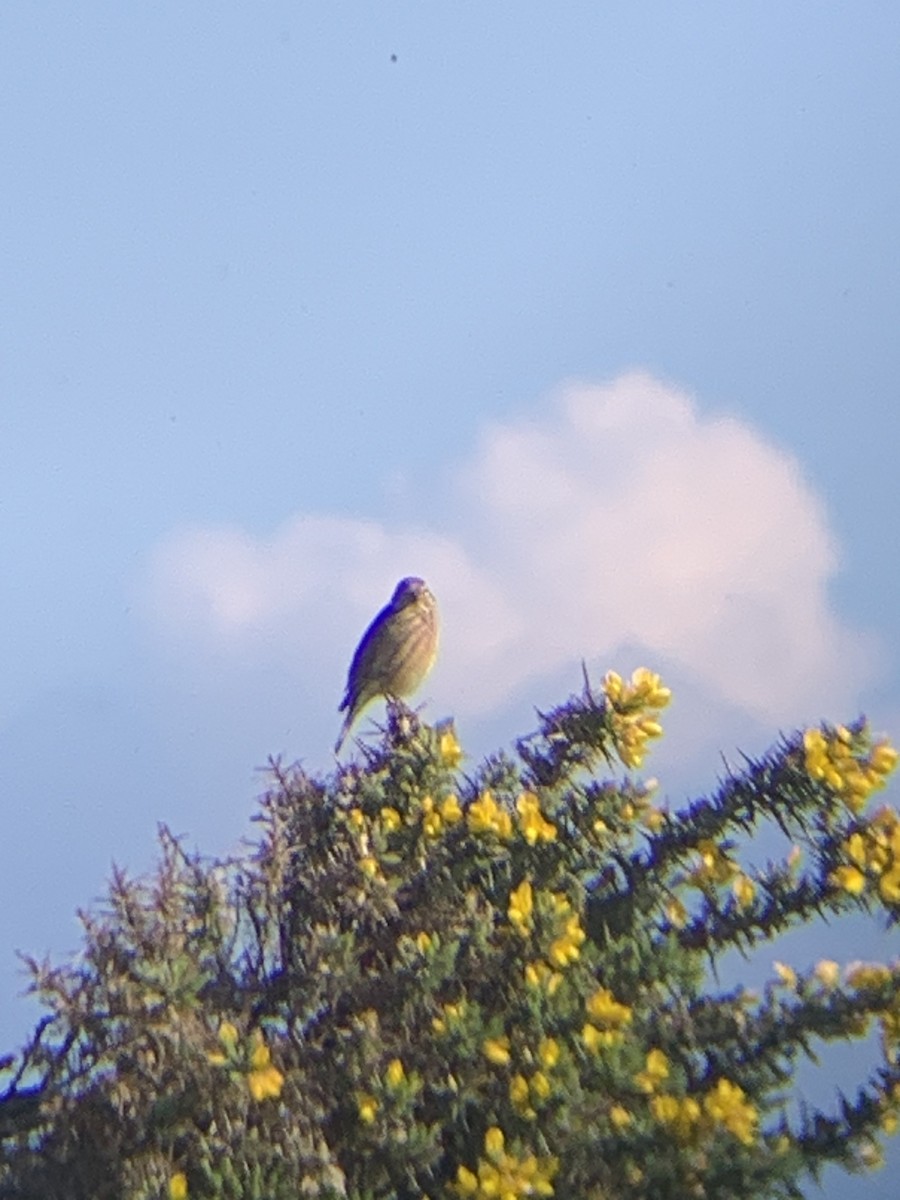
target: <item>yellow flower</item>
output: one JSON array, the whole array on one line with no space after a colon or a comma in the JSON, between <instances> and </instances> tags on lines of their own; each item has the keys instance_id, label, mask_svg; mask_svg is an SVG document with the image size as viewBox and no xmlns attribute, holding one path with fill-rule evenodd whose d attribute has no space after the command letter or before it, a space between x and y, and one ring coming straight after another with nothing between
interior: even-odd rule
<instances>
[{"instance_id":1,"label":"yellow flower","mask_svg":"<svg viewBox=\"0 0 900 1200\"><path fill-rule=\"evenodd\" d=\"M860 895L866 888L866 876L858 867L847 865L842 865L834 870L829 877L829 882L851 895Z\"/></svg>"},{"instance_id":2,"label":"yellow flower","mask_svg":"<svg viewBox=\"0 0 900 1200\"><path fill-rule=\"evenodd\" d=\"M794 990L797 986L797 976L795 970L788 965L774 960L773 967L780 983Z\"/></svg>"},{"instance_id":3,"label":"yellow flower","mask_svg":"<svg viewBox=\"0 0 900 1200\"><path fill-rule=\"evenodd\" d=\"M509 1089L510 1101L517 1110L524 1114L530 1109L530 1097L528 1080L521 1074L516 1074L510 1081Z\"/></svg>"},{"instance_id":4,"label":"yellow flower","mask_svg":"<svg viewBox=\"0 0 900 1200\"><path fill-rule=\"evenodd\" d=\"M374 878L379 875L380 870L378 861L373 855L365 855L359 859L359 866L361 871L369 878Z\"/></svg>"},{"instance_id":5,"label":"yellow flower","mask_svg":"<svg viewBox=\"0 0 900 1200\"><path fill-rule=\"evenodd\" d=\"M635 1082L640 1089L648 1094L655 1091L660 1083L668 1078L670 1070L668 1060L664 1053L658 1049L652 1049L647 1053L645 1068L635 1076Z\"/></svg>"},{"instance_id":6,"label":"yellow flower","mask_svg":"<svg viewBox=\"0 0 900 1200\"><path fill-rule=\"evenodd\" d=\"M691 873L691 882L701 887L705 884L725 884L739 874L740 869L737 864L723 849L710 839L704 839L699 842L696 849L700 857L700 863Z\"/></svg>"},{"instance_id":7,"label":"yellow flower","mask_svg":"<svg viewBox=\"0 0 900 1200\"><path fill-rule=\"evenodd\" d=\"M526 878L511 894L508 907L508 918L518 932L524 936L531 930L533 922L533 892L531 883Z\"/></svg>"},{"instance_id":8,"label":"yellow flower","mask_svg":"<svg viewBox=\"0 0 900 1200\"><path fill-rule=\"evenodd\" d=\"M405 1081L406 1077L404 1067L400 1058L393 1058L389 1064L385 1072L385 1082L390 1089L397 1089Z\"/></svg>"},{"instance_id":9,"label":"yellow flower","mask_svg":"<svg viewBox=\"0 0 900 1200\"><path fill-rule=\"evenodd\" d=\"M899 754L897 750L885 740L881 740L874 745L869 758L869 764L872 770L881 778L886 778L897 766Z\"/></svg>"},{"instance_id":10,"label":"yellow flower","mask_svg":"<svg viewBox=\"0 0 900 1200\"><path fill-rule=\"evenodd\" d=\"M504 1150L505 1140L502 1130L499 1127L493 1126L486 1131L484 1142L484 1149L488 1157L495 1160L501 1156Z\"/></svg>"},{"instance_id":11,"label":"yellow flower","mask_svg":"<svg viewBox=\"0 0 900 1200\"><path fill-rule=\"evenodd\" d=\"M534 845L539 841L550 841L555 840L557 833L555 825L545 819L540 809L539 799L533 792L523 792L516 801L516 808L519 815L519 825L520 831L529 845Z\"/></svg>"},{"instance_id":12,"label":"yellow flower","mask_svg":"<svg viewBox=\"0 0 900 1200\"><path fill-rule=\"evenodd\" d=\"M651 806L644 814L642 819L645 827L652 833L657 833L666 824L667 814L662 810Z\"/></svg>"},{"instance_id":13,"label":"yellow flower","mask_svg":"<svg viewBox=\"0 0 900 1200\"><path fill-rule=\"evenodd\" d=\"M503 1036L499 1038L489 1038L484 1040L482 1048L485 1056L493 1065L504 1066L510 1063L510 1043L508 1037Z\"/></svg>"},{"instance_id":14,"label":"yellow flower","mask_svg":"<svg viewBox=\"0 0 900 1200\"><path fill-rule=\"evenodd\" d=\"M739 1086L726 1079L720 1079L713 1090L704 1097L703 1102L704 1109L710 1118L724 1127L744 1144L749 1145L755 1141L757 1132L758 1114L754 1106L748 1101L744 1092Z\"/></svg>"},{"instance_id":15,"label":"yellow flower","mask_svg":"<svg viewBox=\"0 0 900 1200\"><path fill-rule=\"evenodd\" d=\"M668 1124L673 1123L677 1118L680 1106L678 1098L670 1095L659 1095L653 1097L650 1103L651 1112L658 1122Z\"/></svg>"},{"instance_id":16,"label":"yellow flower","mask_svg":"<svg viewBox=\"0 0 900 1200\"><path fill-rule=\"evenodd\" d=\"M623 1033L618 1030L602 1030L587 1021L582 1028L582 1039L587 1050L593 1053L620 1044L624 1039Z\"/></svg>"},{"instance_id":17,"label":"yellow flower","mask_svg":"<svg viewBox=\"0 0 900 1200\"><path fill-rule=\"evenodd\" d=\"M235 1052L238 1039L238 1030L231 1022L223 1021L219 1027L217 1035L220 1044L224 1047L224 1051L213 1051L207 1054L207 1061L211 1064L217 1066L223 1066L229 1063L235 1056Z\"/></svg>"},{"instance_id":18,"label":"yellow flower","mask_svg":"<svg viewBox=\"0 0 900 1200\"><path fill-rule=\"evenodd\" d=\"M616 1000L609 989L600 987L584 1003L590 1018L599 1025L608 1029L620 1029L630 1024L632 1020L632 1011L630 1007Z\"/></svg>"},{"instance_id":19,"label":"yellow flower","mask_svg":"<svg viewBox=\"0 0 900 1200\"><path fill-rule=\"evenodd\" d=\"M900 903L900 862L881 876L878 883L879 894L885 903L895 905Z\"/></svg>"},{"instance_id":20,"label":"yellow flower","mask_svg":"<svg viewBox=\"0 0 900 1200\"><path fill-rule=\"evenodd\" d=\"M545 1037L540 1044L538 1050L539 1059L544 1067L551 1069L557 1065L560 1055L560 1049L559 1044L556 1039Z\"/></svg>"},{"instance_id":21,"label":"yellow flower","mask_svg":"<svg viewBox=\"0 0 900 1200\"><path fill-rule=\"evenodd\" d=\"M663 685L659 675L644 667L636 669L632 676L632 685L638 695L646 706L660 709L666 707L671 699L671 690Z\"/></svg>"},{"instance_id":22,"label":"yellow flower","mask_svg":"<svg viewBox=\"0 0 900 1200\"><path fill-rule=\"evenodd\" d=\"M439 754L443 765L452 770L458 766L463 756L462 749L453 729L448 727L439 736Z\"/></svg>"},{"instance_id":23,"label":"yellow flower","mask_svg":"<svg viewBox=\"0 0 900 1200\"><path fill-rule=\"evenodd\" d=\"M254 1033L255 1046L251 1054L251 1069L248 1075L248 1087L254 1100L260 1102L266 1099L279 1097L284 1083L284 1076L271 1062L270 1050L263 1040L261 1032L257 1029Z\"/></svg>"},{"instance_id":24,"label":"yellow flower","mask_svg":"<svg viewBox=\"0 0 900 1200\"><path fill-rule=\"evenodd\" d=\"M868 853L865 839L860 832L854 832L843 844L843 849L854 864L859 867L865 867L868 857Z\"/></svg>"},{"instance_id":25,"label":"yellow flower","mask_svg":"<svg viewBox=\"0 0 900 1200\"><path fill-rule=\"evenodd\" d=\"M449 825L453 825L463 818L463 813L456 795L451 794L442 801L440 807L440 814L444 821Z\"/></svg>"},{"instance_id":26,"label":"yellow flower","mask_svg":"<svg viewBox=\"0 0 900 1200\"><path fill-rule=\"evenodd\" d=\"M650 1102L651 1113L659 1123L670 1126L679 1138L686 1140L691 1137L702 1114L700 1104L694 1097L688 1096L680 1098L670 1095L654 1095Z\"/></svg>"},{"instance_id":27,"label":"yellow flower","mask_svg":"<svg viewBox=\"0 0 900 1200\"><path fill-rule=\"evenodd\" d=\"M848 966L845 976L847 984L855 989L872 989L879 988L890 981L892 977L891 970L883 964L875 963L855 963Z\"/></svg>"},{"instance_id":28,"label":"yellow flower","mask_svg":"<svg viewBox=\"0 0 900 1200\"><path fill-rule=\"evenodd\" d=\"M375 1121L379 1107L378 1100L373 1096L367 1093L357 1093L357 1107L360 1118L365 1124L371 1124Z\"/></svg>"},{"instance_id":29,"label":"yellow flower","mask_svg":"<svg viewBox=\"0 0 900 1200\"><path fill-rule=\"evenodd\" d=\"M364 813L357 807L353 807L348 814L348 822L352 827L358 831L364 829L366 824L366 819Z\"/></svg>"},{"instance_id":30,"label":"yellow flower","mask_svg":"<svg viewBox=\"0 0 900 1200\"><path fill-rule=\"evenodd\" d=\"M421 807L422 811L422 828L426 837L435 838L439 836L443 823L432 796L426 796L422 801Z\"/></svg>"},{"instance_id":31,"label":"yellow flower","mask_svg":"<svg viewBox=\"0 0 900 1200\"><path fill-rule=\"evenodd\" d=\"M739 907L743 909L751 905L755 895L755 885L752 879L743 873L739 873L735 878L732 884L732 891Z\"/></svg>"},{"instance_id":32,"label":"yellow flower","mask_svg":"<svg viewBox=\"0 0 900 1200\"><path fill-rule=\"evenodd\" d=\"M237 1029L233 1023L224 1020L219 1026L218 1035L219 1040L226 1049L230 1051L234 1049L237 1043L239 1034Z\"/></svg>"},{"instance_id":33,"label":"yellow flower","mask_svg":"<svg viewBox=\"0 0 900 1200\"><path fill-rule=\"evenodd\" d=\"M455 1188L460 1195L465 1196L473 1196L478 1192L479 1184L478 1177L466 1167L461 1165L457 1170Z\"/></svg>"},{"instance_id":34,"label":"yellow flower","mask_svg":"<svg viewBox=\"0 0 900 1200\"><path fill-rule=\"evenodd\" d=\"M445 1003L442 1008L443 1016L432 1019L432 1026L437 1033L444 1033L450 1025L456 1024L461 1020L465 1010L465 1001L460 1001L456 1003Z\"/></svg>"},{"instance_id":35,"label":"yellow flower","mask_svg":"<svg viewBox=\"0 0 900 1200\"><path fill-rule=\"evenodd\" d=\"M502 839L508 839L512 832L512 819L510 813L499 806L490 791L485 791L479 798L470 805L467 814L467 823L470 831L477 834L482 833L492 833Z\"/></svg>"},{"instance_id":36,"label":"yellow flower","mask_svg":"<svg viewBox=\"0 0 900 1200\"><path fill-rule=\"evenodd\" d=\"M183 1172L177 1172L169 1179L168 1190L169 1200L187 1200L188 1194L188 1182L186 1176Z\"/></svg>"},{"instance_id":37,"label":"yellow flower","mask_svg":"<svg viewBox=\"0 0 900 1200\"><path fill-rule=\"evenodd\" d=\"M552 942L548 951L548 959L553 966L561 968L576 960L580 957L580 947L584 943L586 936L580 925L578 915L573 915L567 920L563 934Z\"/></svg>"},{"instance_id":38,"label":"yellow flower","mask_svg":"<svg viewBox=\"0 0 900 1200\"><path fill-rule=\"evenodd\" d=\"M609 1119L614 1128L618 1130L624 1129L634 1120L628 1110L621 1105L617 1104L612 1106L609 1112Z\"/></svg>"},{"instance_id":39,"label":"yellow flower","mask_svg":"<svg viewBox=\"0 0 900 1200\"><path fill-rule=\"evenodd\" d=\"M386 806L381 808L380 815L382 823L386 832L391 833L396 832L402 825L402 819L400 813L393 807Z\"/></svg>"},{"instance_id":40,"label":"yellow flower","mask_svg":"<svg viewBox=\"0 0 900 1200\"><path fill-rule=\"evenodd\" d=\"M430 949L433 943L432 937L426 931L421 931L415 935L414 941L419 951L424 955Z\"/></svg>"},{"instance_id":41,"label":"yellow flower","mask_svg":"<svg viewBox=\"0 0 900 1200\"><path fill-rule=\"evenodd\" d=\"M832 960L821 960L815 967L815 975L826 988L831 989L836 986L839 980L840 972L838 963Z\"/></svg>"}]
</instances>

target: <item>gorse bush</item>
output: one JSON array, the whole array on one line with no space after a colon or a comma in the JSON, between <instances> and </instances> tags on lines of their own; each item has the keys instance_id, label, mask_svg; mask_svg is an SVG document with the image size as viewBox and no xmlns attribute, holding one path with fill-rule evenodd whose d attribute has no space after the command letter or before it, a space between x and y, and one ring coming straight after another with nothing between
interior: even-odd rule
<instances>
[{"instance_id":1,"label":"gorse bush","mask_svg":"<svg viewBox=\"0 0 900 1200\"><path fill-rule=\"evenodd\" d=\"M47 1013L24 1052L5 1062L9 1081L0 1109L0 1197L81 1198L462 1198L509 1200L532 1195L617 1200L798 1196L805 1180L830 1161L862 1168L877 1165L880 1133L894 1131L900 1111L900 965L820 963L806 975L784 967L759 993L713 987L715 963L734 947L749 952L801 922L862 911L900 912L900 816L868 801L896 764L897 752L860 725L809 730L725 778L713 795L675 812L657 803L655 786L613 776L640 765L670 695L656 675L638 670L629 682L608 674L598 696L589 690L541 718L539 731L466 775L453 727L430 729L404 708L391 705L382 742L325 780L273 763L253 849L235 861L207 863L162 830L160 866L151 880L114 877L105 911L84 916L84 951L71 966L32 963L34 985ZM837 1096L825 1111L797 1105L796 1066L823 1041L869 1039L877 1030L882 1060L851 1100ZM783 860L753 870L746 851L766 822L776 822L791 844Z\"/></svg>"}]
</instances>

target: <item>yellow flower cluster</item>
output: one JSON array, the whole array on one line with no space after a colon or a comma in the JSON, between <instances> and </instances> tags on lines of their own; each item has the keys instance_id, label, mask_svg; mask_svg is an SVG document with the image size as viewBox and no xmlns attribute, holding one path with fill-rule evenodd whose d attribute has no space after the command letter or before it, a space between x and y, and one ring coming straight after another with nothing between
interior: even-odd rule
<instances>
[{"instance_id":1,"label":"yellow flower cluster","mask_svg":"<svg viewBox=\"0 0 900 1200\"><path fill-rule=\"evenodd\" d=\"M871 792L883 786L898 762L898 751L885 739L873 742L867 728L852 731L843 725L831 730L811 729L804 732L803 741L805 769L812 779L824 781L847 805L855 814L861 812Z\"/></svg>"},{"instance_id":2,"label":"yellow flower cluster","mask_svg":"<svg viewBox=\"0 0 900 1200\"><path fill-rule=\"evenodd\" d=\"M562 973L552 968L545 962L539 960L527 963L524 973L525 981L529 986L544 989L548 996L552 997L558 989L564 979Z\"/></svg>"},{"instance_id":3,"label":"yellow flower cluster","mask_svg":"<svg viewBox=\"0 0 900 1200\"><path fill-rule=\"evenodd\" d=\"M438 750L442 765L452 770L458 766L463 756L463 752L451 723L439 730L438 741Z\"/></svg>"},{"instance_id":4,"label":"yellow flower cluster","mask_svg":"<svg viewBox=\"0 0 900 1200\"><path fill-rule=\"evenodd\" d=\"M511 893L507 913L510 922L522 936L527 936L533 928L533 889L530 881L526 879Z\"/></svg>"},{"instance_id":5,"label":"yellow flower cluster","mask_svg":"<svg viewBox=\"0 0 900 1200\"><path fill-rule=\"evenodd\" d=\"M610 724L619 758L626 767L637 768L642 764L648 740L661 736L662 728L658 720L658 713L670 703L671 691L661 683L659 675L643 667L633 671L630 682L626 682L615 672L608 672L604 678L603 687L610 713Z\"/></svg>"},{"instance_id":6,"label":"yellow flower cluster","mask_svg":"<svg viewBox=\"0 0 900 1200\"><path fill-rule=\"evenodd\" d=\"M864 891L869 881L876 881L880 897L886 905L900 905L900 816L895 809L885 808L875 814L867 826L852 833L842 844L841 849L849 861L837 867L829 877L831 884L853 895L859 895Z\"/></svg>"},{"instance_id":7,"label":"yellow flower cluster","mask_svg":"<svg viewBox=\"0 0 900 1200\"><path fill-rule=\"evenodd\" d=\"M517 1200L521 1197L554 1195L552 1181L558 1169L558 1160L554 1157L541 1157L531 1154L519 1157L506 1151L504 1133L494 1125L486 1131L484 1142L484 1154L479 1160L475 1172L461 1165L458 1169L454 1187L458 1195L476 1200Z\"/></svg>"},{"instance_id":8,"label":"yellow flower cluster","mask_svg":"<svg viewBox=\"0 0 900 1200\"><path fill-rule=\"evenodd\" d=\"M740 867L723 849L710 839L703 839L698 843L696 850L700 860L698 865L691 871L687 881L693 886L701 889L711 885L721 885L731 881L740 874Z\"/></svg>"},{"instance_id":9,"label":"yellow flower cluster","mask_svg":"<svg viewBox=\"0 0 900 1200\"><path fill-rule=\"evenodd\" d=\"M702 1110L699 1102L692 1096L677 1097L669 1094L653 1095L650 1101L651 1113L656 1121L670 1128L676 1137L682 1141L689 1141L701 1121Z\"/></svg>"},{"instance_id":10,"label":"yellow flower cluster","mask_svg":"<svg viewBox=\"0 0 900 1200\"><path fill-rule=\"evenodd\" d=\"M432 1027L435 1033L442 1035L454 1024L459 1024L464 1016L466 1007L464 999L457 1002L450 1002L443 1004L442 1009L443 1015L432 1019Z\"/></svg>"},{"instance_id":11,"label":"yellow flower cluster","mask_svg":"<svg viewBox=\"0 0 900 1200\"><path fill-rule=\"evenodd\" d=\"M469 807L466 814L467 826L472 833L479 834L492 833L502 840L507 840L512 836L513 828L511 813L498 804L490 791L485 791Z\"/></svg>"},{"instance_id":12,"label":"yellow flower cluster","mask_svg":"<svg viewBox=\"0 0 900 1200\"><path fill-rule=\"evenodd\" d=\"M346 819L348 825L355 836L359 870L369 879L383 879L380 862L373 852L371 837L371 823L360 808L354 806L347 814ZM391 819L385 820L384 813L388 811L396 816L399 824L400 819L395 810L382 809L382 824L386 828L390 825Z\"/></svg>"},{"instance_id":13,"label":"yellow flower cluster","mask_svg":"<svg viewBox=\"0 0 900 1200\"><path fill-rule=\"evenodd\" d=\"M580 957L580 949L586 937L578 916L573 910L567 897L561 893L552 893L550 897L554 916L561 931L550 945L547 957L552 967L563 969Z\"/></svg>"},{"instance_id":14,"label":"yellow flower cluster","mask_svg":"<svg viewBox=\"0 0 900 1200\"><path fill-rule=\"evenodd\" d=\"M510 1040L508 1036L504 1035L499 1037L485 1039L482 1046L484 1055L493 1065L502 1066L509 1065L511 1059Z\"/></svg>"},{"instance_id":15,"label":"yellow flower cluster","mask_svg":"<svg viewBox=\"0 0 900 1200\"><path fill-rule=\"evenodd\" d=\"M396 833L403 827L404 818L394 806L382 806L377 817L369 820L361 809L354 807L347 813L347 823L356 836L360 857L359 861L362 872L372 878L380 874L380 865L372 850L372 835L386 837ZM438 838L446 827L450 827L463 819L463 813L457 797L451 794L439 802L429 795L422 798L420 804L412 806L406 817L406 823L410 825L421 823L422 831L427 838Z\"/></svg>"},{"instance_id":16,"label":"yellow flower cluster","mask_svg":"<svg viewBox=\"0 0 900 1200\"><path fill-rule=\"evenodd\" d=\"M510 1099L518 1114L528 1119L535 1119L537 1114L535 1105L539 1107L552 1093L552 1085L548 1074L559 1060L560 1050L558 1042L552 1038L543 1038L538 1049L539 1068L529 1077L520 1072L511 1078L509 1088Z\"/></svg>"},{"instance_id":17,"label":"yellow flower cluster","mask_svg":"<svg viewBox=\"0 0 900 1200\"><path fill-rule=\"evenodd\" d=\"M271 1053L259 1030L255 1030L253 1036L254 1044L251 1053L251 1069L247 1077L248 1087L254 1099L258 1102L268 1098L279 1098L284 1082L283 1074L271 1063Z\"/></svg>"},{"instance_id":18,"label":"yellow flower cluster","mask_svg":"<svg viewBox=\"0 0 900 1200\"><path fill-rule=\"evenodd\" d=\"M705 1095L703 1099L704 1110L711 1120L725 1128L746 1146L752 1144L756 1139L759 1116L756 1108L748 1100L742 1088L726 1079L720 1079L713 1090Z\"/></svg>"},{"instance_id":19,"label":"yellow flower cluster","mask_svg":"<svg viewBox=\"0 0 900 1200\"><path fill-rule=\"evenodd\" d=\"M878 963L862 963L858 962L848 966L845 976L846 984L855 989L878 989L891 981L893 974L890 968L884 964Z\"/></svg>"},{"instance_id":20,"label":"yellow flower cluster","mask_svg":"<svg viewBox=\"0 0 900 1200\"><path fill-rule=\"evenodd\" d=\"M535 908L538 904L552 928L553 936L546 953L546 962L536 961L528 963L525 969L525 978L528 985L544 987L551 996L562 981L561 971L579 958L586 936L577 913L564 893L540 892L536 898L531 882L525 879L510 894L507 912L508 919L519 934L525 938L533 932Z\"/></svg>"},{"instance_id":21,"label":"yellow flower cluster","mask_svg":"<svg viewBox=\"0 0 900 1200\"><path fill-rule=\"evenodd\" d=\"M895 986L891 990L892 1003L878 1013L881 1029L882 1049L886 1059L895 1060L897 1047L900 1043L900 1006L896 999L896 982L900 975L900 964L895 964L893 968L881 963L854 963L847 968L845 975L847 985L852 988L865 991L878 991L893 982Z\"/></svg>"},{"instance_id":22,"label":"yellow flower cluster","mask_svg":"<svg viewBox=\"0 0 900 1200\"><path fill-rule=\"evenodd\" d=\"M486 790L469 807L466 813L467 826L473 834L492 834L502 840L508 840L513 834L513 818L511 813L497 801L490 791ZM524 792L516 799L517 825L522 836L532 847L538 842L555 841L557 834L556 826L543 815L538 796L532 792Z\"/></svg>"},{"instance_id":23,"label":"yellow flower cluster","mask_svg":"<svg viewBox=\"0 0 900 1200\"><path fill-rule=\"evenodd\" d=\"M660 1084L668 1078L670 1071L669 1063L665 1054L660 1049L651 1049L646 1056L645 1068L635 1075L635 1082L641 1091L651 1094L657 1091Z\"/></svg>"},{"instance_id":24,"label":"yellow flower cluster","mask_svg":"<svg viewBox=\"0 0 900 1200\"><path fill-rule=\"evenodd\" d=\"M455 795L450 795L439 803L429 796L424 797L421 805L422 821L422 828L426 837L437 838L443 832L444 826L452 826L462 819L463 815L458 799Z\"/></svg>"},{"instance_id":25,"label":"yellow flower cluster","mask_svg":"<svg viewBox=\"0 0 900 1200\"><path fill-rule=\"evenodd\" d=\"M633 1014L630 1007L616 1000L609 988L600 987L586 1000L585 1005L590 1021L583 1026L582 1038L588 1051L595 1051L618 1044L624 1039L624 1029L631 1024Z\"/></svg>"},{"instance_id":26,"label":"yellow flower cluster","mask_svg":"<svg viewBox=\"0 0 900 1200\"><path fill-rule=\"evenodd\" d=\"M757 1110L747 1099L743 1089L726 1079L720 1079L712 1090L702 1097L702 1102L692 1096L654 1095L650 1102L651 1113L658 1122L671 1128L680 1140L687 1141L703 1126L724 1128L746 1146L756 1141L759 1120Z\"/></svg>"},{"instance_id":27,"label":"yellow flower cluster","mask_svg":"<svg viewBox=\"0 0 900 1200\"><path fill-rule=\"evenodd\" d=\"M209 1053L207 1058L212 1065L229 1067L233 1072L245 1074L248 1088L253 1099L259 1102L266 1099L280 1097L284 1082L284 1076L272 1063L270 1049L266 1044L261 1030L255 1029L251 1035L249 1044L242 1048L238 1046L239 1032L232 1023L226 1021L221 1024L218 1031L218 1040L223 1049Z\"/></svg>"},{"instance_id":28,"label":"yellow flower cluster","mask_svg":"<svg viewBox=\"0 0 900 1200\"><path fill-rule=\"evenodd\" d=\"M544 817L541 811L538 796L531 792L523 792L516 801L516 808L519 815L519 829L522 835L529 844L533 846L538 841L554 841L557 834L556 827Z\"/></svg>"}]
</instances>

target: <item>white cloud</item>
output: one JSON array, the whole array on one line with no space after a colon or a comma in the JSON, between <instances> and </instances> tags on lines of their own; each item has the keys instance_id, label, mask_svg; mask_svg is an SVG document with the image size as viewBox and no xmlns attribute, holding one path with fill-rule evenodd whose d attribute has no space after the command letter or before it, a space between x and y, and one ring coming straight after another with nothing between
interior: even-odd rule
<instances>
[{"instance_id":1,"label":"white cloud","mask_svg":"<svg viewBox=\"0 0 900 1200\"><path fill-rule=\"evenodd\" d=\"M455 527L433 532L386 528L374 522L299 515L267 539L254 539L237 529L186 529L161 545L150 571L152 607L162 626L224 656L267 656L304 665L336 693L357 636L402 574L424 574L438 595L443 617L442 655L429 692L438 693L443 708L460 716L489 714L525 687L587 659L599 672L627 647L649 665L670 662L703 689L709 705L725 704L778 724L825 712L852 713L871 669L872 646L840 622L829 602L828 583L837 568L837 552L824 509L794 459L734 417L702 416L687 394L644 374L632 373L600 386L573 383L559 391L539 418L495 422L486 428L470 460L454 471L447 491Z\"/></svg>"}]
</instances>

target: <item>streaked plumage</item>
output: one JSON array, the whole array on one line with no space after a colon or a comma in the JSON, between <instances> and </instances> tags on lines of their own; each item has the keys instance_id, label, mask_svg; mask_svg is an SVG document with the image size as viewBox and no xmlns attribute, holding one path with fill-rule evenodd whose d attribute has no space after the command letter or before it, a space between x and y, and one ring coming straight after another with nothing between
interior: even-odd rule
<instances>
[{"instance_id":1,"label":"streaked plumage","mask_svg":"<svg viewBox=\"0 0 900 1200\"><path fill-rule=\"evenodd\" d=\"M395 699L408 696L417 689L433 665L438 646L438 621L436 601L424 581L416 576L400 580L388 605L378 613L362 637L351 664L344 697L338 711L348 711L335 748L337 753L356 718L368 703L379 696Z\"/></svg>"}]
</instances>

